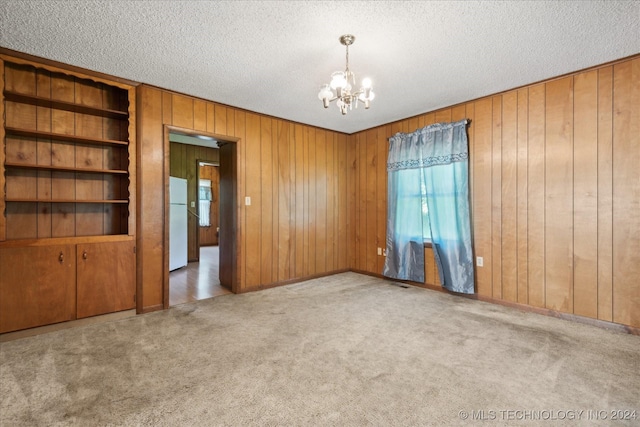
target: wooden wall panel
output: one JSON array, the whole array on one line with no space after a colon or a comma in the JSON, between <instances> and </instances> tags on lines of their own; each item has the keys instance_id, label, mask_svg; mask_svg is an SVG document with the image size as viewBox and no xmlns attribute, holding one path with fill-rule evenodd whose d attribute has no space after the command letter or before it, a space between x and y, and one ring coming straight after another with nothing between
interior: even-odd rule
<instances>
[{"instance_id":1,"label":"wooden wall panel","mask_svg":"<svg viewBox=\"0 0 640 427\"><path fill-rule=\"evenodd\" d=\"M473 233L478 239L475 245L475 251L483 254L483 263L485 267L476 271L476 290L479 295L492 296L492 275L491 238L492 224L491 215L492 211L490 198L481 196L486 193L491 194L492 188L492 175L491 171L492 163L492 112L493 106L491 98L486 98L475 103L474 131L473 152L469 154L473 162L473 203Z\"/></svg>"},{"instance_id":2,"label":"wooden wall panel","mask_svg":"<svg viewBox=\"0 0 640 427\"><path fill-rule=\"evenodd\" d=\"M161 90L148 87L139 87L137 99L139 104L138 127L138 159L145 159L139 163L137 188L138 198L137 249L138 253L137 282L142 295L137 300L137 312L163 308L163 299L165 267L168 271L168 260L166 266L164 260L165 252L168 257L168 249L164 245L165 216L164 197L164 163L165 155L163 129L163 120L167 97Z\"/></svg>"},{"instance_id":3,"label":"wooden wall panel","mask_svg":"<svg viewBox=\"0 0 640 427\"><path fill-rule=\"evenodd\" d=\"M327 132L316 128L315 155L315 170L316 204L315 208L316 220L316 224L315 228L316 234L316 242L314 247L325 249L315 251L315 266L316 272L321 271L326 271L327 257L327 220L326 216L327 212L327 161L326 157L327 137Z\"/></svg>"},{"instance_id":4,"label":"wooden wall panel","mask_svg":"<svg viewBox=\"0 0 640 427\"><path fill-rule=\"evenodd\" d=\"M573 153L574 169L573 179L574 183L573 202L574 243L574 313L593 318L597 318L598 304L597 273L598 241L598 233L593 231L598 229L598 176L593 172L598 170L598 70L593 70L588 72L579 74L574 77L574 149Z\"/></svg>"},{"instance_id":5,"label":"wooden wall panel","mask_svg":"<svg viewBox=\"0 0 640 427\"><path fill-rule=\"evenodd\" d=\"M304 232L305 228L304 224L305 213L304 215L305 199L304 170L305 166L304 159L304 127L297 123L294 128L295 155L294 159L295 165L295 196L294 200L295 220L294 224L295 236L295 261L292 265L293 273L294 277L303 277L304 273Z\"/></svg>"},{"instance_id":6,"label":"wooden wall panel","mask_svg":"<svg viewBox=\"0 0 640 427\"><path fill-rule=\"evenodd\" d=\"M140 102L139 134L144 142L139 153L142 159L139 186L145 205L141 210L143 253L139 255L144 264L139 274L144 287L140 312L155 309L162 305L163 267L154 250L164 251L162 229L156 222L165 218L153 218L152 210L163 211L164 195L150 198L162 175L164 158L172 175L192 174L195 182L195 172L189 172L186 165L196 164L195 160L211 160L203 149L171 143L168 154L163 146L163 124L179 127L186 131L215 133L223 140L225 135L238 138L236 166L238 170L237 197L237 239L238 251L237 292L263 288L310 276L348 268L347 249L349 208L347 193L348 177L346 166L349 138L345 135L244 111L141 85L138 90L144 95ZM250 198L250 205L245 205L245 196ZM152 227L147 226L147 218L151 219Z\"/></svg>"},{"instance_id":7,"label":"wooden wall panel","mask_svg":"<svg viewBox=\"0 0 640 427\"><path fill-rule=\"evenodd\" d=\"M246 152L251 154L246 157L245 171L246 183L246 189L245 196L250 197L251 205L245 207L245 252L246 256L245 269L245 284L249 287L258 287L261 283L261 245L262 241L261 236L261 193L260 167L261 163L260 116L251 113L247 113L246 118Z\"/></svg>"},{"instance_id":8,"label":"wooden wall panel","mask_svg":"<svg viewBox=\"0 0 640 427\"><path fill-rule=\"evenodd\" d=\"M262 117L260 120L261 137L260 151L262 160L260 166L260 178L261 185L260 192L262 196L260 204L261 210L261 227L260 232L261 246L260 283L273 283L273 258L275 254L273 252L273 202L273 169L272 118Z\"/></svg>"},{"instance_id":9,"label":"wooden wall panel","mask_svg":"<svg viewBox=\"0 0 640 427\"><path fill-rule=\"evenodd\" d=\"M375 179L371 181L369 144L378 144L388 148L388 138L398 132L412 132L431 123L469 119L470 173L475 256L484 257L484 267L476 267L476 290L483 296L638 327L640 322L640 60L638 56L616 63L421 115L350 135L347 172L350 179L348 190L350 224L348 254L350 269L381 274L371 257L379 245L379 236L386 234L386 224L376 219L373 229L367 218L381 214L381 193L386 192L386 173L378 167ZM426 261L429 278L433 267L427 251ZM372 196L377 201L374 210L367 204Z\"/></svg>"},{"instance_id":10,"label":"wooden wall panel","mask_svg":"<svg viewBox=\"0 0 640 427\"><path fill-rule=\"evenodd\" d=\"M492 298L502 299L502 207L501 203L502 197L502 170L501 166L502 160L502 96L494 96L492 99L492 119L491 176L492 181L491 192L491 252L492 290ZM476 256L481 252L477 249L475 249ZM476 192L473 188L471 193L475 196Z\"/></svg>"},{"instance_id":11,"label":"wooden wall panel","mask_svg":"<svg viewBox=\"0 0 640 427\"><path fill-rule=\"evenodd\" d=\"M527 238L528 246L528 304L537 307L545 307L545 174L545 85L541 84L530 87L529 92L529 106L528 135L529 139L528 164L528 187L527 191L528 205L527 226L528 234Z\"/></svg>"},{"instance_id":12,"label":"wooden wall panel","mask_svg":"<svg viewBox=\"0 0 640 427\"><path fill-rule=\"evenodd\" d=\"M502 299L516 303L517 299L517 168L517 102L518 94L515 90L503 95L502 134L502 153L501 162L502 177L501 181L502 185L501 203L502 231L501 235L502 241Z\"/></svg>"},{"instance_id":13,"label":"wooden wall panel","mask_svg":"<svg viewBox=\"0 0 640 427\"><path fill-rule=\"evenodd\" d=\"M613 322L640 326L640 58L614 65L613 91L614 95L613 140L613 255Z\"/></svg>"},{"instance_id":14,"label":"wooden wall panel","mask_svg":"<svg viewBox=\"0 0 640 427\"><path fill-rule=\"evenodd\" d=\"M376 161L377 163L376 130L374 129L367 132L365 145L366 155L366 167L365 178L367 183L371 183L367 187L365 194L365 202L364 206L366 218L364 222L364 231L366 238L364 239L366 256L366 261L364 267L365 271L376 271L377 267L376 259L377 255L377 211L376 207L377 187L377 181L376 177L377 171Z\"/></svg>"},{"instance_id":15,"label":"wooden wall panel","mask_svg":"<svg viewBox=\"0 0 640 427\"><path fill-rule=\"evenodd\" d=\"M528 243L528 131L528 88L518 90L517 135L517 190L517 206L516 210L517 222L517 302L523 304L528 304L528 253L527 249Z\"/></svg>"},{"instance_id":16,"label":"wooden wall panel","mask_svg":"<svg viewBox=\"0 0 640 427\"><path fill-rule=\"evenodd\" d=\"M598 307L598 319L609 321L613 320L613 308L612 303L613 287L613 142L613 67L609 66L598 70L598 123L597 127L598 151L597 155L598 163L597 169L598 195L597 237L598 241L597 268L598 293L597 297Z\"/></svg>"},{"instance_id":17,"label":"wooden wall panel","mask_svg":"<svg viewBox=\"0 0 640 427\"><path fill-rule=\"evenodd\" d=\"M199 237L199 242L200 246L205 246L218 245L218 236L220 200L220 190L219 186L220 182L219 175L219 171L217 166L205 165L201 165L199 172L199 179L206 179L211 181L212 195L210 206L209 220L210 226L206 227L198 227ZM205 153L200 153L200 160L214 160L207 158Z\"/></svg>"},{"instance_id":18,"label":"wooden wall panel","mask_svg":"<svg viewBox=\"0 0 640 427\"><path fill-rule=\"evenodd\" d=\"M285 125L281 120L247 112L243 125L229 123L238 117L239 110L206 102L206 130L245 133L239 143L245 153L238 158L239 172L245 182L238 195L243 203L245 194L253 199L251 207L239 202L238 210L242 217L240 238L242 271L241 291L270 286L287 280L321 274L343 267L334 260L332 233L338 239L338 253L345 253L346 267L379 275L381 262L376 253L386 232L386 202L380 202L387 190L380 155L386 151L389 137L400 131L410 132L434 122L459 120L462 115L472 120L469 130L471 154L472 207L475 253L491 261L479 272L481 295L636 326L640 325L637 282L638 248L638 128L638 58L634 58L581 75L572 75L422 115L347 136L302 125ZM144 178L140 211L153 211L159 201L150 199L158 159L162 129L152 130L168 118L195 127L194 100L145 86L140 134L148 146L142 149L146 155L139 177ZM153 306L156 296L154 250L158 235L153 228L153 214L146 213L144 223L143 271L145 291L143 306ZM174 99L186 105L191 101L191 119L175 109ZM596 268L596 278L577 284L577 278Z\"/></svg>"},{"instance_id":19,"label":"wooden wall panel","mask_svg":"<svg viewBox=\"0 0 640 427\"><path fill-rule=\"evenodd\" d=\"M573 77L567 77L546 83L546 115L545 174L546 189L545 194L545 257L546 307L557 311L573 312L573 147Z\"/></svg>"},{"instance_id":20,"label":"wooden wall panel","mask_svg":"<svg viewBox=\"0 0 640 427\"><path fill-rule=\"evenodd\" d=\"M388 141L385 137L389 131L389 126L378 127L376 138L377 145L376 148L377 152L376 157L376 169L375 173L377 194L376 195L376 246L386 251L386 237L387 215L387 174L386 174L388 150ZM378 254L376 257L376 271L381 274L383 270L385 257Z\"/></svg>"}]
</instances>

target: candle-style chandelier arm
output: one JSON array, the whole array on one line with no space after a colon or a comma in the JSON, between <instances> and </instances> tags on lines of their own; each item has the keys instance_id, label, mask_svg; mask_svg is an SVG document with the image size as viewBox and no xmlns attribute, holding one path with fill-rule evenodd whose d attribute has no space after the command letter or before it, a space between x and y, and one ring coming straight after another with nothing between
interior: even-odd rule
<instances>
[{"instance_id":1,"label":"candle-style chandelier arm","mask_svg":"<svg viewBox=\"0 0 640 427\"><path fill-rule=\"evenodd\" d=\"M362 85L359 89L354 91L352 85L355 85L355 75L349 70L349 47L355 40L355 36L347 34L340 37L340 41L346 48L346 66L345 71L337 71L332 73L330 83L322 85L318 94L318 97L323 103L324 108L328 108L330 103L337 100L337 105L343 115L346 115L347 111L353 109L354 104L357 109L359 102L363 102L367 110L370 106L370 102L374 99L375 94L373 93L370 79L366 78L363 80Z\"/></svg>"}]
</instances>

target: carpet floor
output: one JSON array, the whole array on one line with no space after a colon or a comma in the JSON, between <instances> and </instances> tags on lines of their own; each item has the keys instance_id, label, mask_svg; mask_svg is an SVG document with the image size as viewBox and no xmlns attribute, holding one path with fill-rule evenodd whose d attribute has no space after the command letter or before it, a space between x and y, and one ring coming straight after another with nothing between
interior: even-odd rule
<instances>
[{"instance_id":1,"label":"carpet floor","mask_svg":"<svg viewBox=\"0 0 640 427\"><path fill-rule=\"evenodd\" d=\"M382 279L351 273L345 273L248 294L227 295L111 322L81 326L0 344L0 426L321 426L564 425L640 425L640 337L414 287L404 287Z\"/></svg>"}]
</instances>

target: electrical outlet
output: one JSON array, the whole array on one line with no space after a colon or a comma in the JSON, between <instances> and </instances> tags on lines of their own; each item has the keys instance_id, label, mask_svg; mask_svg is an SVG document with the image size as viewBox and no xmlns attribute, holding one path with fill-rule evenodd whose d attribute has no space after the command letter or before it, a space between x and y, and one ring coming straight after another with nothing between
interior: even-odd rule
<instances>
[{"instance_id":1,"label":"electrical outlet","mask_svg":"<svg viewBox=\"0 0 640 427\"><path fill-rule=\"evenodd\" d=\"M483 267L483 257L477 257L476 260L476 265L479 267Z\"/></svg>"},{"instance_id":2,"label":"electrical outlet","mask_svg":"<svg viewBox=\"0 0 640 427\"><path fill-rule=\"evenodd\" d=\"M379 256L382 255L382 248L378 247L377 249L377 253Z\"/></svg>"},{"instance_id":3,"label":"electrical outlet","mask_svg":"<svg viewBox=\"0 0 640 427\"><path fill-rule=\"evenodd\" d=\"M195 208L195 202L193 201L191 201L191 207L194 208Z\"/></svg>"}]
</instances>

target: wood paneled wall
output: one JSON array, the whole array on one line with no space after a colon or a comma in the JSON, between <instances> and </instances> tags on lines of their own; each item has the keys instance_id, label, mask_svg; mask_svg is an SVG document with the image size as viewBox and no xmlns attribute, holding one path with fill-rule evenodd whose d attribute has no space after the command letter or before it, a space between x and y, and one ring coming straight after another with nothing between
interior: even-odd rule
<instances>
[{"instance_id":1,"label":"wood paneled wall","mask_svg":"<svg viewBox=\"0 0 640 427\"><path fill-rule=\"evenodd\" d=\"M170 176L187 179L187 187L188 211L194 213L188 215L188 259L190 262L199 260L199 243L198 239L199 227L199 223L198 218L194 215L197 211L197 207L190 207L193 201L197 206L198 200L198 161L206 160L211 161L219 161L219 150L215 148L192 145L174 142L170 142Z\"/></svg>"},{"instance_id":2,"label":"wood paneled wall","mask_svg":"<svg viewBox=\"0 0 640 427\"><path fill-rule=\"evenodd\" d=\"M238 292L253 290L296 279L348 269L347 246L347 135L290 122L241 110L147 86L138 87L139 117L138 127L140 164L138 187L140 201L138 239L138 283L142 285L139 312L161 309L163 305L164 207L164 163L165 155L163 126L167 125L237 138L238 203L237 207L238 241L239 250L237 277ZM245 197L251 197L251 205L245 207Z\"/></svg>"},{"instance_id":3,"label":"wood paneled wall","mask_svg":"<svg viewBox=\"0 0 640 427\"><path fill-rule=\"evenodd\" d=\"M218 235L220 200L220 187L219 189L220 180L218 166L205 165L200 166L199 179L207 179L211 181L212 195L212 199L210 205L210 209L209 220L210 226L206 227L199 227L199 242L200 246L207 246L218 245L219 236ZM199 215L203 215L201 211Z\"/></svg>"},{"instance_id":4,"label":"wood paneled wall","mask_svg":"<svg viewBox=\"0 0 640 427\"><path fill-rule=\"evenodd\" d=\"M532 85L404 120L349 136L348 165L348 192L350 225L349 232L349 266L356 270L381 274L384 258L377 255L377 248L385 246L386 220L386 161L389 137L398 132L410 132L433 123L469 119L470 173L472 196L472 218L475 255L483 257L484 267L476 267L476 291L482 297L548 309L632 326L640 328L640 57Z\"/></svg>"}]
</instances>

